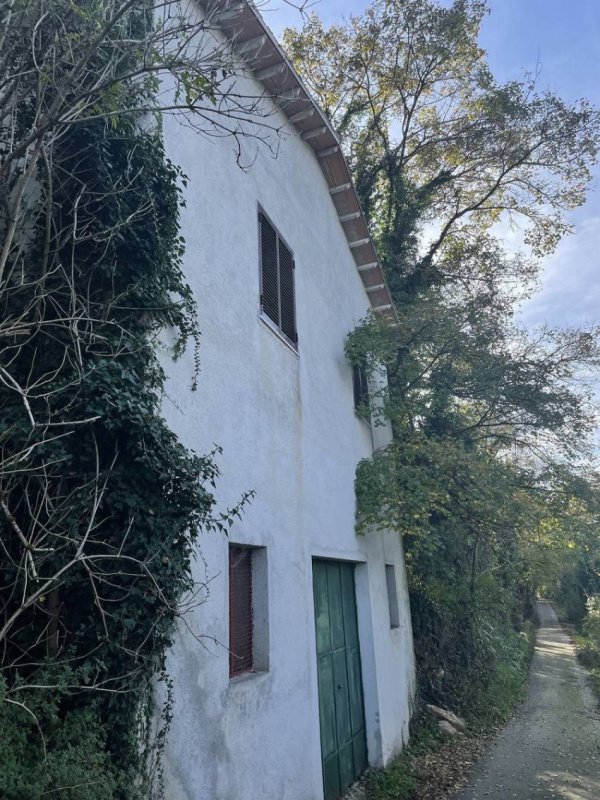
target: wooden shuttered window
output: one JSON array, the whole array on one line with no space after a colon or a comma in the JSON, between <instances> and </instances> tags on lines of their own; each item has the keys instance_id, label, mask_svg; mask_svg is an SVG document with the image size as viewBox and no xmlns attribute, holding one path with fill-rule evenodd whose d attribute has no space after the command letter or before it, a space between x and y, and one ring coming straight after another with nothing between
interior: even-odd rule
<instances>
[{"instance_id":1,"label":"wooden shuttered window","mask_svg":"<svg viewBox=\"0 0 600 800\"><path fill-rule=\"evenodd\" d=\"M298 340L296 328L294 282L294 260L293 255L263 212L259 212L261 272L261 311L275 324L277 328L292 344L297 345Z\"/></svg>"},{"instance_id":2,"label":"wooden shuttered window","mask_svg":"<svg viewBox=\"0 0 600 800\"><path fill-rule=\"evenodd\" d=\"M253 599L252 548L230 545L229 550L229 671L231 677L252 671L254 667L253 654Z\"/></svg>"},{"instance_id":3,"label":"wooden shuttered window","mask_svg":"<svg viewBox=\"0 0 600 800\"><path fill-rule=\"evenodd\" d=\"M279 300L279 280L277 235L275 230L261 212L259 218L261 245L261 310L279 327L280 323Z\"/></svg>"}]
</instances>

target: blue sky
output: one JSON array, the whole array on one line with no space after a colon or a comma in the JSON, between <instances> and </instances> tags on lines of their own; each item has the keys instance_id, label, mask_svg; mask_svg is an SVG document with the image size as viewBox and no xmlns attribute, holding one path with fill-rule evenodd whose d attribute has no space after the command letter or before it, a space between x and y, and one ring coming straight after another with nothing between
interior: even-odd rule
<instances>
[{"instance_id":1,"label":"blue sky","mask_svg":"<svg viewBox=\"0 0 600 800\"><path fill-rule=\"evenodd\" d=\"M583 97L600 106L600 0L490 0L491 14L485 19L480 43L487 51L490 65L498 80L508 80L541 65L540 85L552 89L571 101ZM573 325L600 322L600 169L597 168L593 187L587 203L572 215L576 231L560 244L555 254L544 262L540 292L522 309L522 319L530 327L546 322L553 326ZM313 7L326 22L338 21L353 13L358 13L368 5L364 0L321 0ZM278 36L285 26L299 24L299 13L279 0L270 0L262 14Z\"/></svg>"}]
</instances>

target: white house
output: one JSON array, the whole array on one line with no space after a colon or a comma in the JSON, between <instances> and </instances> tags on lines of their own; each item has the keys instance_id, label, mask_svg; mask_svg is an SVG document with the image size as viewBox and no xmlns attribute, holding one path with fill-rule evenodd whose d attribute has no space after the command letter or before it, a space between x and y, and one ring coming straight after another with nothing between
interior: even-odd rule
<instances>
[{"instance_id":1,"label":"white house","mask_svg":"<svg viewBox=\"0 0 600 800\"><path fill-rule=\"evenodd\" d=\"M208 139L174 122L165 121L166 152L190 177L182 223L187 246L184 269L197 299L202 332L199 390L189 391L192 355L168 366L170 377L164 411L172 428L196 452L207 452L216 441L223 449L217 495L221 505L234 505L247 489L257 495L227 538L217 534L204 535L196 568L199 581L208 581L207 596L182 629L169 662L175 693L174 715L166 752L167 798L180 800L334 800L370 765L384 765L399 752L407 738L414 687L414 662L401 537L383 531L359 538L355 533L354 477L357 463L386 441L389 430L371 426L355 412L353 370L343 355L346 337L371 307L390 312L389 295L335 134L304 88L256 10L245 2L228 9L224 2L223 30L244 52L253 51L254 76L247 79L248 92L267 92L272 112L288 129L275 158L263 147L249 171L238 169L229 138Z\"/></svg>"}]
</instances>

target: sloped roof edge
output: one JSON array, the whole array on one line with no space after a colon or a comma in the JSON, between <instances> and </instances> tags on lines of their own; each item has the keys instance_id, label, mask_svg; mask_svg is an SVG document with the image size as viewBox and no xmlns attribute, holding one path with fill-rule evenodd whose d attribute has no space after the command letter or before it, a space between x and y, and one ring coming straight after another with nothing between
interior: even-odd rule
<instances>
[{"instance_id":1,"label":"sloped roof edge","mask_svg":"<svg viewBox=\"0 0 600 800\"><path fill-rule=\"evenodd\" d=\"M248 65L255 77L277 103L299 136L313 149L329 188L330 195L372 308L377 312L396 317L396 312L352 179L351 174L336 133L323 111L312 97L272 32L251 0L214 0L211 4L211 20L221 28L244 63Z\"/></svg>"}]
</instances>

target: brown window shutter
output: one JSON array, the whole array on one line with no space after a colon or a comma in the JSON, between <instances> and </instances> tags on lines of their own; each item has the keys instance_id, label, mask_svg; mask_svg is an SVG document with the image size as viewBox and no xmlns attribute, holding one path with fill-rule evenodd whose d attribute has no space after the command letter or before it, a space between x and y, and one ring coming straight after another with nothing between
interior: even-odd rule
<instances>
[{"instance_id":1,"label":"brown window shutter","mask_svg":"<svg viewBox=\"0 0 600 800\"><path fill-rule=\"evenodd\" d=\"M294 278L295 265L293 255L264 213L259 210L260 246L261 302L261 311L276 325L278 329L294 346L298 340L296 326Z\"/></svg>"},{"instance_id":2,"label":"brown window shutter","mask_svg":"<svg viewBox=\"0 0 600 800\"><path fill-rule=\"evenodd\" d=\"M263 213L259 214L261 249L261 310L280 328L279 286L278 263L277 248L278 250L277 233Z\"/></svg>"},{"instance_id":3,"label":"brown window shutter","mask_svg":"<svg viewBox=\"0 0 600 800\"><path fill-rule=\"evenodd\" d=\"M283 334L295 344L297 341L295 313L294 278L294 260L291 252L280 239L279 244L280 297L281 321L281 329Z\"/></svg>"},{"instance_id":4,"label":"brown window shutter","mask_svg":"<svg viewBox=\"0 0 600 800\"><path fill-rule=\"evenodd\" d=\"M238 546L230 545L229 550L229 671L231 677L245 673L253 670L253 643L252 580L252 549Z\"/></svg>"}]
</instances>

